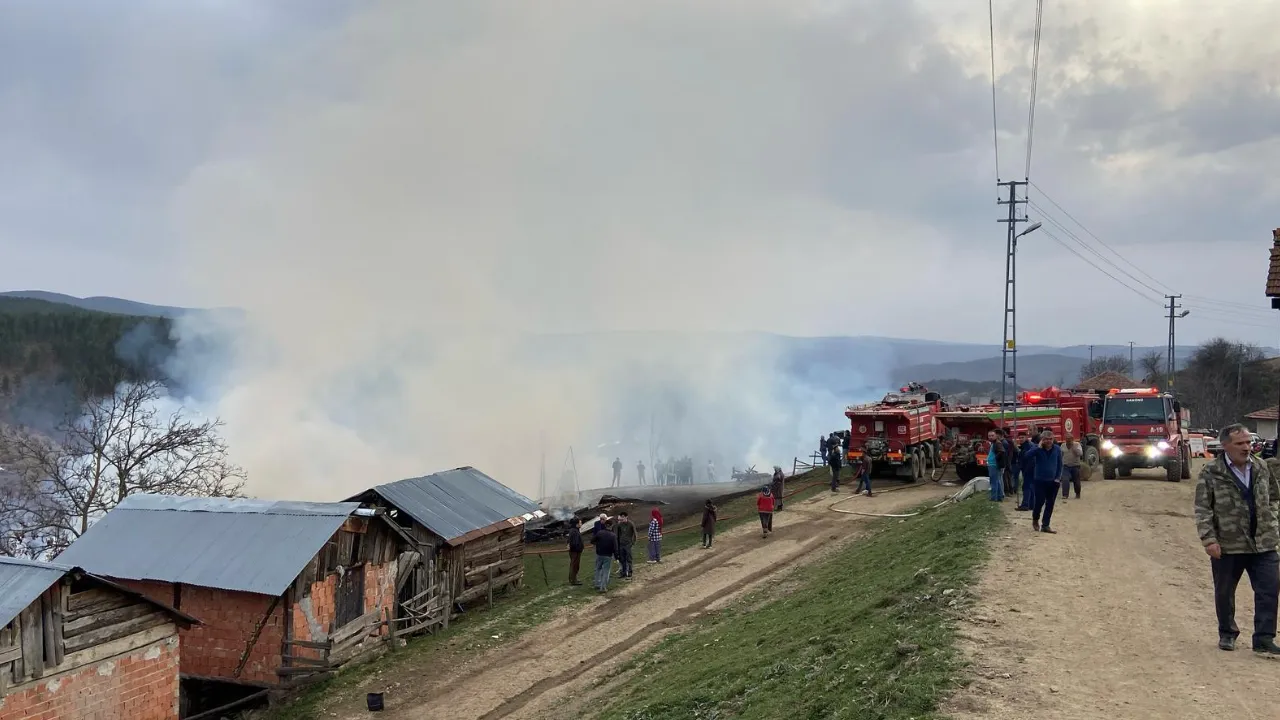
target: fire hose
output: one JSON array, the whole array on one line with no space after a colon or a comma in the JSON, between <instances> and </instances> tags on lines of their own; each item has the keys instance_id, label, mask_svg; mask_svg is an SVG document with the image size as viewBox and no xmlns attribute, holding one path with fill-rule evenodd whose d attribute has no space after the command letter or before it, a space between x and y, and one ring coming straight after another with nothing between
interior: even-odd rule
<instances>
[{"instance_id":1,"label":"fire hose","mask_svg":"<svg viewBox=\"0 0 1280 720\"><path fill-rule=\"evenodd\" d=\"M940 502L936 504L911 513L873 513L839 509L835 507L858 496L853 496L840 499L830 504L827 508L838 513L869 517L892 518L906 518L918 516L928 511L936 509L952 502L956 502L967 497L975 492L977 483L985 478L975 478L962 487L958 492L945 498ZM883 491L888 492L919 486L905 486Z\"/></svg>"}]
</instances>

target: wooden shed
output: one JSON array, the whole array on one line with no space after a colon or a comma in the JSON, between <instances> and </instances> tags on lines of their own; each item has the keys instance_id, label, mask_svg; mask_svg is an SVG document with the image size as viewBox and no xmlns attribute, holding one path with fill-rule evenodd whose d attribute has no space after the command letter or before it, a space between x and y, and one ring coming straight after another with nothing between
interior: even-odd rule
<instances>
[{"instance_id":1,"label":"wooden shed","mask_svg":"<svg viewBox=\"0 0 1280 720\"><path fill-rule=\"evenodd\" d=\"M195 619L108 580L65 565L0 557L0 716L8 720L93 717L103 720L176 720L179 716L179 628L191 627Z\"/></svg>"},{"instance_id":2,"label":"wooden shed","mask_svg":"<svg viewBox=\"0 0 1280 720\"><path fill-rule=\"evenodd\" d=\"M183 689L188 708L193 714L246 696L246 688L258 690L319 678L351 659L383 648L395 602L394 591L398 555L409 539L393 522L373 510L360 510L357 503L315 503L136 495L119 504L60 557L199 618L201 625L181 632Z\"/></svg>"},{"instance_id":3,"label":"wooden shed","mask_svg":"<svg viewBox=\"0 0 1280 720\"><path fill-rule=\"evenodd\" d=\"M402 557L397 585L398 610L395 622L398 634L411 634L447 624L449 617L467 605L480 600L491 600L493 592L522 582L524 553L523 532L525 521L544 516L537 503L474 468L465 467L376 486L350 499L383 514L401 527L414 543Z\"/></svg>"}]
</instances>

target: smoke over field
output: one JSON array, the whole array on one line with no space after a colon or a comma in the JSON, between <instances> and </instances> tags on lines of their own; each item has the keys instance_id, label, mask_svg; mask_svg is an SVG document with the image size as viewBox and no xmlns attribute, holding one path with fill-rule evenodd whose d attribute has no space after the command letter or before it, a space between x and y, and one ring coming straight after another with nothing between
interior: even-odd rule
<instances>
[{"instance_id":1,"label":"smoke over field","mask_svg":"<svg viewBox=\"0 0 1280 720\"><path fill-rule=\"evenodd\" d=\"M244 94L241 115L174 200L174 225L182 240L191 285L213 304L242 306L248 315L235 329L181 323L176 369L203 409L223 417L233 451L249 472L251 491L274 496L331 497L377 482L464 464L476 465L526 493L535 493L543 447L554 479L566 448L574 446L584 483L607 484L612 457L621 456L629 476L657 441L662 456L692 454L698 467L787 462L840 423L843 404L882 393L886 367L874 356L815 374L761 328L785 332L789 318L849 313L814 285L855 283L837 268L871 264L876 242L892 235L897 246L936 259L913 266L913 281L924 287L939 278L946 255L929 251L935 234L853 209L830 196L827 157L835 145L846 151L857 86L880 82L841 71L872 56L865 19L854 12L809 12L784 2L599 4L552 0L540 3L372 3L313 44L285 49Z\"/></svg>"}]
</instances>

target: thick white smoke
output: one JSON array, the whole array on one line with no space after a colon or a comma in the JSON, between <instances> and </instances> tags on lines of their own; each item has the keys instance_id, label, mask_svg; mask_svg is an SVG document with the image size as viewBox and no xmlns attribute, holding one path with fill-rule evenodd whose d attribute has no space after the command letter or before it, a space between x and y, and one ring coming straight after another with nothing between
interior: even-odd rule
<instances>
[{"instance_id":1,"label":"thick white smoke","mask_svg":"<svg viewBox=\"0 0 1280 720\"><path fill-rule=\"evenodd\" d=\"M207 341L207 317L184 321L176 370L226 425L233 452L250 473L250 490L266 495L330 499L375 483L465 464L474 465L533 495L544 448L552 478L567 447L574 446L584 484L607 484L612 457L621 454L629 479L657 436L661 454L695 455L695 467L787 463L841 423L843 405L883 392L884 366L867 357L816 378L803 376L784 341L744 331L786 328L786 318L827 314L875 312L874 248L890 241L911 263L911 281L921 287L940 280L945 257L930 230L850 209L832 197L825 156L841 142L861 85L881 90L875 75L850 71L849 62L867 63L878 51L863 17L778 1L593 3L549 2L373 3L333 35L290 54L247 95L239 122L175 199L175 216L195 287L213 304L234 304L249 311L227 344ZM225 353L213 363L202 349L212 344Z\"/></svg>"}]
</instances>

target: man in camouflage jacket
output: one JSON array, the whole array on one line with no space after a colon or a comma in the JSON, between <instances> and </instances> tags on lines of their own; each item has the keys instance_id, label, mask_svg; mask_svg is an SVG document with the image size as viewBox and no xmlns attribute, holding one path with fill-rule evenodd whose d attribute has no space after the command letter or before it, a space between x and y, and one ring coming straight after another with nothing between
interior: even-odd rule
<instances>
[{"instance_id":1,"label":"man in camouflage jacket","mask_svg":"<svg viewBox=\"0 0 1280 720\"><path fill-rule=\"evenodd\" d=\"M1200 471L1195 496L1195 515L1199 536L1211 560L1220 649L1233 651L1239 631L1234 619L1236 589L1243 574L1247 571L1255 594L1255 613L1252 646L1255 652L1280 656L1280 647L1276 646L1277 607L1280 602L1280 513L1280 484L1264 462L1250 455L1250 433L1239 424L1222 429L1220 437L1224 452Z\"/></svg>"}]
</instances>

